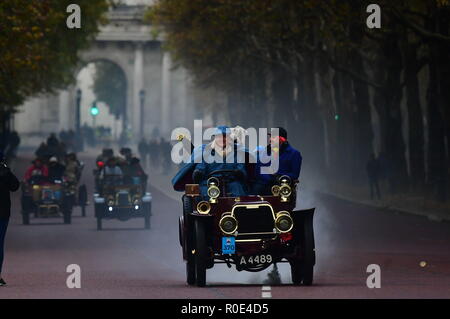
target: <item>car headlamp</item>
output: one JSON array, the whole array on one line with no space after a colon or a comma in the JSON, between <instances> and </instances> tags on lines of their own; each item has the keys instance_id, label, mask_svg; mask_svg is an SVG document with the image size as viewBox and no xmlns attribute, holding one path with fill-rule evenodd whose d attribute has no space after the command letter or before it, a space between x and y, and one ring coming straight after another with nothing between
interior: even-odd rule
<instances>
[{"instance_id":1,"label":"car headlamp","mask_svg":"<svg viewBox=\"0 0 450 319\"><path fill-rule=\"evenodd\" d=\"M208 178L207 183L208 186L218 186L219 184L219 180L218 178L213 176L213 177Z\"/></svg>"},{"instance_id":2,"label":"car headlamp","mask_svg":"<svg viewBox=\"0 0 450 319\"><path fill-rule=\"evenodd\" d=\"M275 226L278 231L282 233L285 233L291 231L293 227L293 221L290 215L287 211L282 211L278 213L275 222Z\"/></svg>"},{"instance_id":3,"label":"car headlamp","mask_svg":"<svg viewBox=\"0 0 450 319\"><path fill-rule=\"evenodd\" d=\"M220 190L217 186L213 185L211 186L209 186L207 192L208 196L212 199L214 199L218 198L220 194Z\"/></svg>"},{"instance_id":4,"label":"car headlamp","mask_svg":"<svg viewBox=\"0 0 450 319\"><path fill-rule=\"evenodd\" d=\"M219 222L219 226L221 230L224 234L230 235L234 234L237 230L238 226L238 223L235 217L231 216L233 215L226 214L221 218Z\"/></svg>"},{"instance_id":5,"label":"car headlamp","mask_svg":"<svg viewBox=\"0 0 450 319\"><path fill-rule=\"evenodd\" d=\"M211 206L209 202L205 201L202 201L197 204L197 212L204 215L208 214L211 208Z\"/></svg>"},{"instance_id":6,"label":"car headlamp","mask_svg":"<svg viewBox=\"0 0 450 319\"><path fill-rule=\"evenodd\" d=\"M283 176L279 177L279 182L281 185L286 184L291 184L291 179L290 177L286 175L281 175Z\"/></svg>"},{"instance_id":7,"label":"car headlamp","mask_svg":"<svg viewBox=\"0 0 450 319\"><path fill-rule=\"evenodd\" d=\"M280 186L278 185L273 185L271 189L272 195L275 196L279 196L280 194Z\"/></svg>"},{"instance_id":8,"label":"car headlamp","mask_svg":"<svg viewBox=\"0 0 450 319\"><path fill-rule=\"evenodd\" d=\"M283 197L289 197L291 195L292 191L291 187L288 185L282 185L279 190L280 195Z\"/></svg>"},{"instance_id":9,"label":"car headlamp","mask_svg":"<svg viewBox=\"0 0 450 319\"><path fill-rule=\"evenodd\" d=\"M114 199L113 198L109 198L107 202L108 207L109 206L113 206L114 204Z\"/></svg>"}]
</instances>

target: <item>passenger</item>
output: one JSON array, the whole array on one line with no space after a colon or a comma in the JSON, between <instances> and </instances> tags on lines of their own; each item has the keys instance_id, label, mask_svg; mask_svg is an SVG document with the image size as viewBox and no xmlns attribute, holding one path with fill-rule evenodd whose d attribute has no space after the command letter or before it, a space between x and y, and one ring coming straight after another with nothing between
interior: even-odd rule
<instances>
[{"instance_id":1,"label":"passenger","mask_svg":"<svg viewBox=\"0 0 450 319\"><path fill-rule=\"evenodd\" d=\"M54 157L51 157L49 161L48 172L48 180L53 183L56 181L62 181L63 179L66 167L58 162L57 158L53 156Z\"/></svg>"},{"instance_id":2,"label":"passenger","mask_svg":"<svg viewBox=\"0 0 450 319\"><path fill-rule=\"evenodd\" d=\"M278 182L276 178L285 175L289 176L292 180L297 180L300 174L302 159L300 152L295 149L288 143L287 136L287 131L283 128L279 126L279 136L275 136L270 139L271 143L267 147L267 151L260 148L257 151L257 157L258 161L256 167L256 180L253 184L252 193L256 195L271 195L271 187ZM263 164L261 160L263 156L269 156L273 153L274 156L278 156L279 162L279 166L277 172L273 174L261 174L261 168L264 167L270 166L270 161ZM275 141L278 141L278 149L274 148Z\"/></svg>"},{"instance_id":3,"label":"passenger","mask_svg":"<svg viewBox=\"0 0 450 319\"><path fill-rule=\"evenodd\" d=\"M106 165L102 170L100 174L100 178L102 178L102 179L106 177L113 176L119 177L123 176L123 172L121 168L117 165L117 162L115 158L110 158L106 163Z\"/></svg>"},{"instance_id":4,"label":"passenger","mask_svg":"<svg viewBox=\"0 0 450 319\"><path fill-rule=\"evenodd\" d=\"M65 173L64 175L67 181L74 183L78 181L81 176L81 166L77 158L75 153L71 153L66 156L66 162Z\"/></svg>"},{"instance_id":5,"label":"passenger","mask_svg":"<svg viewBox=\"0 0 450 319\"><path fill-rule=\"evenodd\" d=\"M48 169L41 159L37 159L32 162L32 164L27 170L25 174L25 182L29 184L40 184L44 183L47 179L48 175Z\"/></svg>"},{"instance_id":6,"label":"passenger","mask_svg":"<svg viewBox=\"0 0 450 319\"><path fill-rule=\"evenodd\" d=\"M213 142L205 147L205 151L203 153L203 161L195 166L195 169L192 175L194 182L200 184L201 195L207 199L207 179L211 176L220 176L221 174L210 174L213 172L219 170L233 170L235 173L227 173L226 192L228 194L222 194L225 196L232 196L234 197L246 195L245 186L246 173L244 160L238 160L241 152L235 152L234 141L230 134L231 132L229 128L225 126L219 126L216 130Z\"/></svg>"}]
</instances>

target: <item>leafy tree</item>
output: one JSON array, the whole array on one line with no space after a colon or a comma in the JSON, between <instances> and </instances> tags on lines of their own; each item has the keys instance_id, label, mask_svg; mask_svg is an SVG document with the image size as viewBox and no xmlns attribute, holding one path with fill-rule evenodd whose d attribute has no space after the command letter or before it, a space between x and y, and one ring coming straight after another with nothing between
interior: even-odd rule
<instances>
[{"instance_id":1,"label":"leafy tree","mask_svg":"<svg viewBox=\"0 0 450 319\"><path fill-rule=\"evenodd\" d=\"M4 111L13 111L15 107L23 103L27 97L41 93L49 93L65 87L74 82L74 70L79 60L78 51L87 47L98 29L99 23L103 21L102 15L108 8L108 0L41 0L37 1L19 0L0 1L0 109ZM77 3L81 8L81 29L69 29L66 25L66 20L69 15L66 11L67 5Z\"/></svg>"}]
</instances>

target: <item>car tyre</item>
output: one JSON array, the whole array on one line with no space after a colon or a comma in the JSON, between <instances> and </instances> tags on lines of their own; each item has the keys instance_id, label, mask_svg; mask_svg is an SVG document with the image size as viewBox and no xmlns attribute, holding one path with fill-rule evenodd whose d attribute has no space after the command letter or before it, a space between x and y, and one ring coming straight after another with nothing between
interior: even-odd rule
<instances>
[{"instance_id":1,"label":"car tyre","mask_svg":"<svg viewBox=\"0 0 450 319\"><path fill-rule=\"evenodd\" d=\"M86 217L86 207L88 194L87 196L87 191L86 184L85 186L84 184L80 186L78 190L78 204L80 205L82 214L82 217Z\"/></svg>"},{"instance_id":2,"label":"car tyre","mask_svg":"<svg viewBox=\"0 0 450 319\"><path fill-rule=\"evenodd\" d=\"M102 218L97 217L97 229L98 231L102 230Z\"/></svg>"},{"instance_id":3,"label":"car tyre","mask_svg":"<svg viewBox=\"0 0 450 319\"><path fill-rule=\"evenodd\" d=\"M302 245L303 256L291 262L291 270L292 280L294 285L298 285L302 284L306 286L312 285L313 281L314 270L315 260L315 249L313 227L312 223L312 219L306 219L304 222L303 232L304 230L304 237Z\"/></svg>"},{"instance_id":4,"label":"car tyre","mask_svg":"<svg viewBox=\"0 0 450 319\"><path fill-rule=\"evenodd\" d=\"M30 214L29 212L24 210L23 212L22 210L22 221L23 225L29 225L30 221Z\"/></svg>"},{"instance_id":5,"label":"car tyre","mask_svg":"<svg viewBox=\"0 0 450 319\"><path fill-rule=\"evenodd\" d=\"M71 224L71 212L69 211L65 211L63 214L64 225L65 224Z\"/></svg>"},{"instance_id":6,"label":"car tyre","mask_svg":"<svg viewBox=\"0 0 450 319\"><path fill-rule=\"evenodd\" d=\"M194 285L196 282L196 270L195 257L192 253L192 251L189 251L187 257L186 266L186 270L187 284L190 285Z\"/></svg>"},{"instance_id":7,"label":"car tyre","mask_svg":"<svg viewBox=\"0 0 450 319\"><path fill-rule=\"evenodd\" d=\"M144 217L145 223L145 229L149 230L151 228L150 217L147 213Z\"/></svg>"},{"instance_id":8,"label":"car tyre","mask_svg":"<svg viewBox=\"0 0 450 319\"><path fill-rule=\"evenodd\" d=\"M195 269L196 283L198 287L204 287L206 284L206 279L207 259L206 261L207 251L206 239L205 228L205 224L197 218L195 221Z\"/></svg>"},{"instance_id":9,"label":"car tyre","mask_svg":"<svg viewBox=\"0 0 450 319\"><path fill-rule=\"evenodd\" d=\"M146 204L143 206L144 210L144 215L145 225L145 229L149 230L151 227L151 206L150 204Z\"/></svg>"}]
</instances>

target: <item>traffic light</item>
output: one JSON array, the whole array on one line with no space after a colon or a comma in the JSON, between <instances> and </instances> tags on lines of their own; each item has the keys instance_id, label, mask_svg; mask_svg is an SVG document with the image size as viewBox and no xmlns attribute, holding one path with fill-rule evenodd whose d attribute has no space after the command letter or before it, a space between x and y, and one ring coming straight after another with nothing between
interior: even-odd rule
<instances>
[{"instance_id":1,"label":"traffic light","mask_svg":"<svg viewBox=\"0 0 450 319\"><path fill-rule=\"evenodd\" d=\"M336 121L340 119L340 118L339 114L336 114L334 118Z\"/></svg>"},{"instance_id":2,"label":"traffic light","mask_svg":"<svg viewBox=\"0 0 450 319\"><path fill-rule=\"evenodd\" d=\"M99 110L96 104L96 102L94 102L91 107L90 112L92 116L97 116L99 114Z\"/></svg>"}]
</instances>

